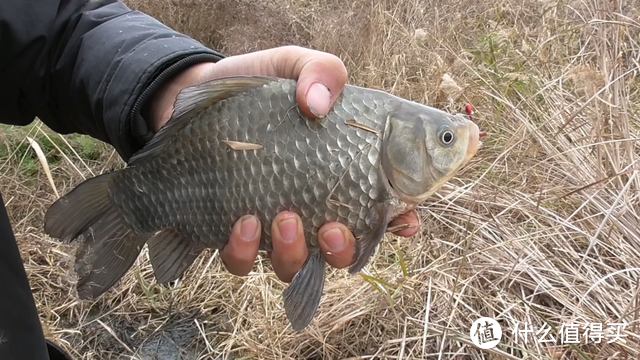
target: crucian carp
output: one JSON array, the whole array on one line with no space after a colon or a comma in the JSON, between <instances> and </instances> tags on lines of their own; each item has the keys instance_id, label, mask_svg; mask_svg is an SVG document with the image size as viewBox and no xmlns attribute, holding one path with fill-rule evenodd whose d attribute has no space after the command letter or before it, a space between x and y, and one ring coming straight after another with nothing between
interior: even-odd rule
<instances>
[{"instance_id":1,"label":"crucian carp","mask_svg":"<svg viewBox=\"0 0 640 360\"><path fill-rule=\"evenodd\" d=\"M68 241L83 238L76 253L77 292L81 299L95 299L115 285L131 267L146 243L156 279L161 284L180 278L205 248L220 249L228 242L234 221L247 213L260 217L262 225L261 250L271 250L270 223L279 212L287 210L301 214L309 253L307 260L284 293L284 309L293 329L300 332L311 322L321 300L325 278L325 261L317 240L317 231L326 222L339 221L352 230L357 241L355 259L349 270L354 275L367 264L387 230L390 221L424 201L455 175L476 154L482 143L478 126L465 115L455 115L377 90L347 85L328 114L320 120L309 119L296 107L296 80L254 76L237 76L214 80L184 89L177 98L173 116L145 147L131 158L126 169L105 173L85 181L50 206L45 217L45 232L52 237Z\"/></svg>"}]
</instances>

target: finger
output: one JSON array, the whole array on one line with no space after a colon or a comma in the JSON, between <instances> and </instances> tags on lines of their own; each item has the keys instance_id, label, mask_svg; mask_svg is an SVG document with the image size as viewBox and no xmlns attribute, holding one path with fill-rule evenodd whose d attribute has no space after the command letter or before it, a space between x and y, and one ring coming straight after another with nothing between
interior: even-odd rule
<instances>
[{"instance_id":1,"label":"finger","mask_svg":"<svg viewBox=\"0 0 640 360\"><path fill-rule=\"evenodd\" d=\"M247 215L239 219L234 225L228 244L222 249L221 258L225 266L230 273L240 276L246 276L252 269L257 256L260 243L260 220L253 216Z\"/></svg>"},{"instance_id":2,"label":"finger","mask_svg":"<svg viewBox=\"0 0 640 360\"><path fill-rule=\"evenodd\" d=\"M316 118L325 116L345 86L347 79L347 71L345 65L337 56L324 52L296 46L285 46L226 58L217 63L212 69L212 73L204 76L208 78L235 75L259 75L272 76L298 80L296 92L296 98L302 112L312 118Z\"/></svg>"},{"instance_id":3,"label":"finger","mask_svg":"<svg viewBox=\"0 0 640 360\"><path fill-rule=\"evenodd\" d=\"M324 224L318 231L319 236L318 239L320 247L325 256L325 259L328 264L336 268L345 268L352 264L355 252L355 239L351 231L343 224L336 222Z\"/></svg>"},{"instance_id":4,"label":"finger","mask_svg":"<svg viewBox=\"0 0 640 360\"><path fill-rule=\"evenodd\" d=\"M284 282L291 282L294 276L302 267L308 256L308 252L305 240L301 219L297 214L290 212L282 212L276 216L271 226L272 238L272 248L271 259L274 270L279 279Z\"/></svg>"},{"instance_id":5,"label":"finger","mask_svg":"<svg viewBox=\"0 0 640 360\"><path fill-rule=\"evenodd\" d=\"M395 219L389 223L389 227L397 226L405 224L409 225L409 227L398 231L394 232L394 234L402 237L410 237L414 235L418 232L420 224L419 218L417 213L414 209L408 212L399 216Z\"/></svg>"},{"instance_id":6,"label":"finger","mask_svg":"<svg viewBox=\"0 0 640 360\"><path fill-rule=\"evenodd\" d=\"M298 81L296 93L296 99L301 111L306 115L313 118L321 118L325 116L333 106L337 98L343 90L347 80L347 71L342 61L337 57L331 54L320 52L310 51L300 52L298 62L303 64L297 77Z\"/></svg>"}]
</instances>

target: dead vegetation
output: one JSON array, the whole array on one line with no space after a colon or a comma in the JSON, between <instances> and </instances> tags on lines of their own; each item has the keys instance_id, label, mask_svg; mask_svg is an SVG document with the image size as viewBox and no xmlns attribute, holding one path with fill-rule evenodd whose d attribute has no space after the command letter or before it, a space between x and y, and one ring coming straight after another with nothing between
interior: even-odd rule
<instances>
[{"instance_id":1,"label":"dead vegetation","mask_svg":"<svg viewBox=\"0 0 640 360\"><path fill-rule=\"evenodd\" d=\"M390 236L362 276L348 276L345 271L331 270L317 317L306 331L298 335L288 328L281 301L282 285L262 257L249 278L230 277L214 253L202 254L179 285L169 288L155 285L145 252L123 283L93 304L76 300L69 264L72 247L54 242L42 234L42 215L55 196L43 171L38 166L24 167L26 159L37 159L33 152L17 145L27 143L24 130L9 129L1 140L6 151L0 170L1 184L46 331L79 359L166 359L180 347L186 359L333 359L631 359L640 357L638 322L640 281L639 114L640 8L636 1L596 1L510 0L499 2L416 0L357 0L353 2L306 0L218 1L192 0L131 0L127 3L229 55L293 43L333 53L342 58L350 73L350 83L384 89L409 99L457 112L468 102L474 105L481 128L491 134L477 158L449 185L421 208L422 230L414 239L400 240ZM121 165L108 147L101 147L98 157L87 159L79 144L66 144L56 135L49 136L62 150L49 146L48 157L70 148L77 149L51 166L57 191L64 194L84 177ZM503 329L502 342L492 350L480 350L472 344L469 333L472 322L482 316L497 318ZM577 323L581 335L579 344L561 344L562 324ZM626 323L624 342L608 343L607 323ZM599 344L582 336L585 324L603 324L604 337ZM531 338L547 324L555 342L537 342ZM526 324L534 329L526 342L512 330ZM30 136L43 140L34 126Z\"/></svg>"}]
</instances>

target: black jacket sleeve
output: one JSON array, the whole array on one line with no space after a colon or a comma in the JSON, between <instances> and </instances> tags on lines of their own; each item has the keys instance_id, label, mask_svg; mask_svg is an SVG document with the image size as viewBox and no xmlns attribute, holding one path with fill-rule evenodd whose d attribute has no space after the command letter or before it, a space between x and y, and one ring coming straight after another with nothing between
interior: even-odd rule
<instances>
[{"instance_id":1,"label":"black jacket sleeve","mask_svg":"<svg viewBox=\"0 0 640 360\"><path fill-rule=\"evenodd\" d=\"M172 75L197 62L220 60L223 56L187 36L172 30L149 16L130 9L122 3L112 0L93 1L85 0L1 0L0 5L0 123L25 125L33 121L36 116L53 130L63 134L72 133L86 134L113 145L125 161L149 140L151 133L139 113L146 99Z\"/></svg>"}]
</instances>

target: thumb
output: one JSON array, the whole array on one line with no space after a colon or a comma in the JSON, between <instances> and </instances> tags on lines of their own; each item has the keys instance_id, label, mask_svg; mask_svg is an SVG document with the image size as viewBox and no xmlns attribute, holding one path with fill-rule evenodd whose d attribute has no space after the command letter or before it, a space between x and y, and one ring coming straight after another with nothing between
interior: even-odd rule
<instances>
[{"instance_id":1,"label":"thumb","mask_svg":"<svg viewBox=\"0 0 640 360\"><path fill-rule=\"evenodd\" d=\"M203 74L203 78L221 77L232 75L262 75L279 77L297 80L296 99L300 109L306 116L313 118L324 117L332 107L347 82L347 70L341 59L334 55L324 52L296 46L285 46L226 58L219 62L208 72Z\"/></svg>"},{"instance_id":2,"label":"thumb","mask_svg":"<svg viewBox=\"0 0 640 360\"><path fill-rule=\"evenodd\" d=\"M313 58L304 64L300 71L296 97L301 111L306 115L313 118L321 118L325 116L333 106L337 98L343 90L347 80L347 72L341 60L333 55L325 54L325 56Z\"/></svg>"}]
</instances>

